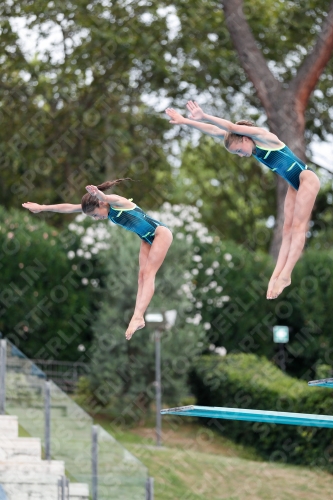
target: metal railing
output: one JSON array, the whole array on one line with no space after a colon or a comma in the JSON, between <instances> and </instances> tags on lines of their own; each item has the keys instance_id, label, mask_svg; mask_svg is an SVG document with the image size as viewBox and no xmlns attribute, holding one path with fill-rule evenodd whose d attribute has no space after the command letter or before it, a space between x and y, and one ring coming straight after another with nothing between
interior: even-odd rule
<instances>
[{"instance_id":1,"label":"metal railing","mask_svg":"<svg viewBox=\"0 0 333 500\"><path fill-rule=\"evenodd\" d=\"M15 346L10 342L3 339L0 342L0 412L18 416L20 426L30 435L41 439L45 459L64 460L66 475L70 481L89 484L90 500L153 500L153 483L148 476L146 467L101 427L93 424L92 418L52 381L48 381L45 373L30 360Z\"/></svg>"},{"instance_id":2,"label":"metal railing","mask_svg":"<svg viewBox=\"0 0 333 500\"><path fill-rule=\"evenodd\" d=\"M146 481L146 500L154 500L154 478L150 477L148 477Z\"/></svg>"},{"instance_id":3,"label":"metal railing","mask_svg":"<svg viewBox=\"0 0 333 500\"><path fill-rule=\"evenodd\" d=\"M69 500L69 482L68 478L65 477L67 476L62 476L58 481L58 500Z\"/></svg>"},{"instance_id":4,"label":"metal railing","mask_svg":"<svg viewBox=\"0 0 333 500\"><path fill-rule=\"evenodd\" d=\"M79 378L88 374L89 371L88 364L81 362L55 361L55 360L32 359L31 361L46 374L47 378L51 380L66 393L74 393L76 389Z\"/></svg>"}]
</instances>

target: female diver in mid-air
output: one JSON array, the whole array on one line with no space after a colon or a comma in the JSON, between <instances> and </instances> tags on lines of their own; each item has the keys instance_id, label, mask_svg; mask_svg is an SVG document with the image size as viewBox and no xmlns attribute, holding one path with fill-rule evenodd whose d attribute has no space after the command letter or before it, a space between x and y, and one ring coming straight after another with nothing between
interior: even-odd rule
<instances>
[{"instance_id":1,"label":"female diver in mid-air","mask_svg":"<svg viewBox=\"0 0 333 500\"><path fill-rule=\"evenodd\" d=\"M173 239L170 229L160 222L150 217L129 199L113 194L107 195L102 193L124 179L105 182L97 187L93 185L86 186L87 193L82 197L81 204L71 204L41 205L28 202L21 205L34 213L49 211L61 213L69 213L82 212L96 220L109 219L113 222L138 235L142 240L139 255L139 268L138 289L134 313L125 334L128 341L136 331L145 327L144 314L153 296L156 273L162 264Z\"/></svg>"},{"instance_id":2,"label":"female diver in mid-air","mask_svg":"<svg viewBox=\"0 0 333 500\"><path fill-rule=\"evenodd\" d=\"M167 115L171 118L170 123L181 125L185 124L195 128L208 135L223 138L226 149L231 153L247 157L253 156L287 181L289 185L284 205L284 221L282 241L276 265L268 286L267 299L275 299L280 295L284 288L290 285L292 271L302 252L305 242L305 237L309 220L320 186L320 182L316 174L308 168L306 164L295 155L276 135L245 120L235 123L205 113L196 102L188 101L187 108L191 113L188 119L184 117L172 108L166 110ZM201 119L211 123L201 123Z\"/></svg>"}]
</instances>

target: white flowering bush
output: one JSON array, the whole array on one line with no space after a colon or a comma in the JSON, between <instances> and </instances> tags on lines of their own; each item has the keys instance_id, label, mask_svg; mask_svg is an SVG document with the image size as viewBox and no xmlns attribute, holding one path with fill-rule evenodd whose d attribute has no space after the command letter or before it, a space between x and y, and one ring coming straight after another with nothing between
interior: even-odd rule
<instances>
[{"instance_id":1,"label":"white flowering bush","mask_svg":"<svg viewBox=\"0 0 333 500\"><path fill-rule=\"evenodd\" d=\"M173 232L176 238L182 239L184 238L190 243L194 242L196 238L201 240L204 243L212 243L213 239L208 230L201 221L201 216L199 208L195 206L185 205L177 204L179 205L172 205L166 201L158 212L148 211L149 215L167 225Z\"/></svg>"}]
</instances>

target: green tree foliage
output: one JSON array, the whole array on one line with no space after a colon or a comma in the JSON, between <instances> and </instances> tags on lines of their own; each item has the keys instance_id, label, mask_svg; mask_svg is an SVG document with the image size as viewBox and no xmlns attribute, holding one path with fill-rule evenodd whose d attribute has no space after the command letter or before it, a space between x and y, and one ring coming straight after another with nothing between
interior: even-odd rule
<instances>
[{"instance_id":1,"label":"green tree foliage","mask_svg":"<svg viewBox=\"0 0 333 500\"><path fill-rule=\"evenodd\" d=\"M182 156L182 164L175 179L173 201L191 204L197 204L200 208L203 223L214 233L224 240L232 240L245 245L249 248L267 250L271 236L272 230L266 226L270 216L273 220L276 205L275 196L275 176L265 170L253 159L244 159L241 166L238 159L229 154L220 142L215 142L212 138L203 137L197 146L188 145Z\"/></svg>"},{"instance_id":2,"label":"green tree foliage","mask_svg":"<svg viewBox=\"0 0 333 500\"><path fill-rule=\"evenodd\" d=\"M91 261L82 255L79 248L79 238L69 230L56 230L30 214L13 210L9 212L1 208L0 213L0 254L1 276L0 309L0 330L28 356L34 358L76 360L80 357L79 345L89 345L91 338L91 330L90 326L95 307L93 297L93 287L91 281L95 276L94 266Z\"/></svg>"},{"instance_id":3,"label":"green tree foliage","mask_svg":"<svg viewBox=\"0 0 333 500\"><path fill-rule=\"evenodd\" d=\"M26 200L33 190L36 201L49 202L79 200L88 181L98 183L109 178L128 176L144 180L146 205L156 206L161 195L158 183L170 174L163 149L163 133L168 123L148 111L141 99L141 94L149 92L151 82L161 80L164 70L163 41L167 36L165 18L156 14L156 6L125 5L118 2L107 4L100 2L89 3L84 0L74 4L67 2L14 2L8 9L4 6L1 13L2 28L0 41L6 50L3 80L7 84L0 87L0 100L3 114L0 140L1 160L4 177L2 200L6 205ZM25 47L21 47L13 26L20 21L42 39L47 39L51 31L59 42L43 54L23 55ZM144 193L140 185L134 185L133 194L139 202Z\"/></svg>"},{"instance_id":4,"label":"green tree foliage","mask_svg":"<svg viewBox=\"0 0 333 500\"><path fill-rule=\"evenodd\" d=\"M293 289L288 293L291 298L289 305L284 299L284 308L285 324L290 325L293 331L291 342L287 347L288 355L291 362L291 374L302 375L306 378L313 377L317 371L317 366L322 364L333 366L332 345L330 332L332 323L332 311L330 306L333 294L332 281L332 263L333 255L331 250L317 252L319 251L309 249L299 263L294 272Z\"/></svg>"},{"instance_id":5,"label":"green tree foliage","mask_svg":"<svg viewBox=\"0 0 333 500\"><path fill-rule=\"evenodd\" d=\"M198 405L238 408L246 408L273 411L283 411L301 413L332 415L332 395L330 390L318 388L309 388L305 382L296 380L286 375L264 358L253 355L236 354L228 355L224 358L217 356L204 357L196 364L191 374L191 384ZM236 421L227 421L215 419L205 420L209 427L218 429L222 433L238 442L252 446L266 459L325 468L332 471L331 457L331 443L333 435L332 429L324 429L286 425L277 425Z\"/></svg>"},{"instance_id":6,"label":"green tree foliage","mask_svg":"<svg viewBox=\"0 0 333 500\"><path fill-rule=\"evenodd\" d=\"M215 0L209 2L182 0L167 3L172 5L180 22L180 26L172 41L168 44L168 48L173 67L178 63L178 72L174 76L177 80L171 88L175 97L181 97L179 104L183 106L184 94L188 97L205 91L204 99L222 114L231 116L235 113L238 119L251 116L256 119L264 110L237 59L237 53L231 42L220 3ZM330 5L330 0L319 2L313 0L281 2L270 0L264 3L260 0L244 0L244 13L259 47L275 76L287 86L304 59L305 55L309 53L325 19ZM313 94L307 114L307 129L309 134L315 133L322 137L332 132L332 123L328 112L332 104L331 84L332 80L332 59L326 67L318 84L317 91ZM185 82L182 86L178 88L178 81Z\"/></svg>"},{"instance_id":7,"label":"green tree foliage","mask_svg":"<svg viewBox=\"0 0 333 500\"><path fill-rule=\"evenodd\" d=\"M223 346L229 351L256 352L263 354L270 358L274 355L274 347L271 341L272 334L271 329L273 325L277 324L278 318L275 312L278 302L267 301L265 294L271 270L271 262L265 254L254 253L239 246L232 242L224 241L214 238L213 242L203 244L197 241L195 260L192 265L191 271L193 288L192 307L200 316L201 325L206 329L206 349Z\"/></svg>"},{"instance_id":8,"label":"green tree foliage","mask_svg":"<svg viewBox=\"0 0 333 500\"><path fill-rule=\"evenodd\" d=\"M211 244L196 242L195 260L190 271L192 283L192 316L195 310L200 316L200 325L206 329L206 351L223 346L230 352L256 353L278 362L280 357L272 338L273 325L285 325L290 327L290 342L286 345L287 371L291 374L308 380L315 377L319 365L333 366L331 331L332 271L332 251L307 250L293 272L292 283L277 300L268 301L265 296L268 282L272 269L272 264L268 256L241 247L231 242L215 239Z\"/></svg>"},{"instance_id":9,"label":"green tree foliage","mask_svg":"<svg viewBox=\"0 0 333 500\"><path fill-rule=\"evenodd\" d=\"M174 2L153 3L89 2L81 0L73 4L65 0L55 2L41 1L16 1L2 6L0 16L1 31L0 42L3 48L0 96L2 126L0 136L1 200L7 206L31 199L42 202L78 201L83 193L85 184L125 175L140 179L145 184L133 184L132 194L139 203L144 197L146 207L157 207L166 199L172 199L170 169L166 154L170 148L170 135L164 135L169 126L153 108L161 97L167 96L183 107L187 98L202 96L202 102L214 112L232 118L251 117L264 123L261 105L238 62L225 22L220 3L213 0L208 2L182 0ZM245 13L255 37L272 70L286 85L311 47L328 10L329 2L276 2L272 0L264 5L256 0L246 0ZM330 62L322 76L309 108L307 118L308 141L314 133L324 139L331 130L330 116L332 67ZM20 42L17 33L25 26L42 40L47 41L53 33L54 46L33 55ZM268 191L260 196L264 204L257 215L266 214L267 197L272 208L276 200ZM63 224L62 219L55 215L51 224ZM209 213L214 213L214 203L205 204ZM216 169L212 179L216 179L220 169ZM237 230L235 240L240 241ZM185 130L180 133L189 137Z\"/></svg>"}]
</instances>

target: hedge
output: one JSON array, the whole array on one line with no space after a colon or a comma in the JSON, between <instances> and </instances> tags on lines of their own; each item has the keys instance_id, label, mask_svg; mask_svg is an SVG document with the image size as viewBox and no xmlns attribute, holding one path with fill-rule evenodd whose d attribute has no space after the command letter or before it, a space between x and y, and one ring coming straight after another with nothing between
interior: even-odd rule
<instances>
[{"instance_id":1,"label":"hedge","mask_svg":"<svg viewBox=\"0 0 333 500\"><path fill-rule=\"evenodd\" d=\"M215 355L202 357L190 373L190 385L198 405L280 411L333 415L333 391L329 389L308 387L307 382L288 376L265 358L250 354L230 354L223 358ZM231 421L217 419L205 420L206 425L216 428L226 436L245 445L254 447L264 459L321 467L333 472L333 429L259 423L255 422Z\"/></svg>"}]
</instances>

